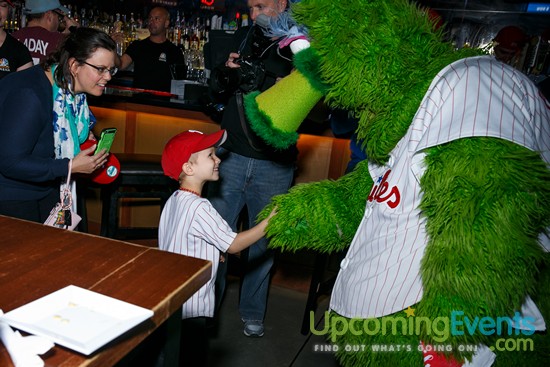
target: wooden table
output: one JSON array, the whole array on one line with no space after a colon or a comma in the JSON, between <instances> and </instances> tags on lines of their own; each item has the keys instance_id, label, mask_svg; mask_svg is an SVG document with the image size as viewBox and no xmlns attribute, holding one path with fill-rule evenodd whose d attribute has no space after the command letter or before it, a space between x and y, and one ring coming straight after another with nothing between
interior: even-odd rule
<instances>
[{"instance_id":1,"label":"wooden table","mask_svg":"<svg viewBox=\"0 0 550 367\"><path fill-rule=\"evenodd\" d=\"M155 311L153 317L100 349L90 356L86 356L57 345L43 358L47 367L60 366L64 367L85 366L107 367L115 364L130 352L149 335L169 318L179 323L179 314L182 304L210 278L211 270L210 262L151 248L91 235L52 228L36 223L0 216L0 307L5 313L71 284ZM0 366L12 366L11 357L0 342ZM172 341L179 341L179 332Z\"/></svg>"}]
</instances>

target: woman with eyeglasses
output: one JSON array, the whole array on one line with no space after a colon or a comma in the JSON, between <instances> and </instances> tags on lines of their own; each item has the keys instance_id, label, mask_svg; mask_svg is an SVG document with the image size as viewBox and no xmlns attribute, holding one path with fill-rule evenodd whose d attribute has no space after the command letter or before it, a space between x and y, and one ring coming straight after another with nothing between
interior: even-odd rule
<instances>
[{"instance_id":1,"label":"woman with eyeglasses","mask_svg":"<svg viewBox=\"0 0 550 367\"><path fill-rule=\"evenodd\" d=\"M107 159L107 153L102 151L94 155L95 145L81 151L79 146L90 137L90 114L86 99L87 93L99 97L104 91L107 83L116 72L115 63L116 44L106 33L90 28L78 28L68 36L57 51L41 64L19 72L10 74L0 80L0 214L43 223L59 198L60 183L68 174L70 160L72 159L72 173L90 174L103 165Z\"/></svg>"}]
</instances>

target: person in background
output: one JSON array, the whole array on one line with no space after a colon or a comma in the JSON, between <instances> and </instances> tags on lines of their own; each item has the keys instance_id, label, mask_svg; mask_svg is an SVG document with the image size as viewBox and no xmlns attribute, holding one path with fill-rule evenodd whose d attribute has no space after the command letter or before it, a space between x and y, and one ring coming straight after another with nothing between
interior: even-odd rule
<instances>
[{"instance_id":1,"label":"person in background","mask_svg":"<svg viewBox=\"0 0 550 367\"><path fill-rule=\"evenodd\" d=\"M54 52L69 32L71 27L78 27L78 23L67 16L69 10L60 4L59 0L26 0L24 9L27 19L27 25L14 33L12 35L26 46L30 52L33 59L33 63L36 65L45 60L47 56ZM57 30L61 28L65 29L62 33Z\"/></svg>"},{"instance_id":2,"label":"person in background","mask_svg":"<svg viewBox=\"0 0 550 367\"><path fill-rule=\"evenodd\" d=\"M138 88L170 92L172 76L170 66L177 64L184 64L184 56L180 49L167 39L167 31L170 26L170 15L166 8L162 7L155 7L149 12L148 21L148 29L151 35L145 39L132 42L127 48L124 54L118 59L117 64L120 70L125 70L133 63L134 78L133 83L133 87ZM116 40L121 34L116 34L112 36Z\"/></svg>"},{"instance_id":3,"label":"person in background","mask_svg":"<svg viewBox=\"0 0 550 367\"><path fill-rule=\"evenodd\" d=\"M215 315L215 281L221 252L237 253L251 245L263 236L268 218L246 231L235 233L227 223L213 207L207 199L200 196L205 182L220 180L219 172L220 160L215 153L215 148L224 142L226 138L225 129L215 133L207 135L197 131L186 131L175 136L166 144L162 156L161 163L165 175L179 182L179 190L173 193L164 206L159 223L159 249L211 261L212 269L210 280L183 305L182 312L181 366L206 366L208 353L207 320Z\"/></svg>"},{"instance_id":4,"label":"person in background","mask_svg":"<svg viewBox=\"0 0 550 367\"><path fill-rule=\"evenodd\" d=\"M115 64L116 45L108 35L98 30L87 28L79 28L68 35L57 51L41 64L19 72L9 74L0 81L0 177L0 214L42 223L46 220L51 210L59 200L61 179L67 176L70 162L72 158L72 173L90 174L107 162L107 154L104 150L93 155L96 145L81 151L78 146L89 137L89 118L86 94L98 96L104 92L106 84L116 71Z\"/></svg>"},{"instance_id":5,"label":"person in background","mask_svg":"<svg viewBox=\"0 0 550 367\"><path fill-rule=\"evenodd\" d=\"M230 95L222 118L221 127L228 132L227 140L217 153L224 162L220 167L221 181L208 183L207 195L214 207L236 232L239 217L245 205L248 217L245 226L252 227L255 223L257 215L271 200L273 196L287 192L293 181L298 148L294 145L285 150L277 150L267 145L252 130L243 110L242 99L243 92L240 87ZM278 40L266 38L255 23L258 15L263 14L270 17L275 17L285 10L288 0L247 0L253 26L241 28L234 33L233 49L224 66L232 69L239 68L238 59L252 56L264 64L266 71L264 79L255 90L263 91L274 85L279 78L288 75L292 69L292 54L288 47L278 49ZM260 337L264 335L264 323L270 278L270 273L274 260L273 253L267 249L268 240L264 237L248 249L248 256L241 256L241 260L245 267L240 296L239 309L241 318L244 323L244 335L252 337ZM218 289L217 301L221 301L224 292L228 261L220 264L217 281Z\"/></svg>"},{"instance_id":6,"label":"person in background","mask_svg":"<svg viewBox=\"0 0 550 367\"><path fill-rule=\"evenodd\" d=\"M350 115L348 111L340 109L332 109L329 118L333 135L338 138L350 139L350 160L346 168L345 173L351 172L359 162L367 158L365 153L361 145L361 141L358 140L356 131L358 124L358 119Z\"/></svg>"},{"instance_id":7,"label":"person in background","mask_svg":"<svg viewBox=\"0 0 550 367\"><path fill-rule=\"evenodd\" d=\"M18 41L4 30L4 25L8 16L9 6L13 6L11 0L0 0L0 79L10 73L26 69L32 66L32 60L30 54L24 45Z\"/></svg>"},{"instance_id":8,"label":"person in background","mask_svg":"<svg viewBox=\"0 0 550 367\"><path fill-rule=\"evenodd\" d=\"M524 48L528 41L528 38L526 34L521 28L514 26L506 26L499 30L493 41L494 41L493 51L496 58L501 61L517 68L520 57Z\"/></svg>"}]
</instances>

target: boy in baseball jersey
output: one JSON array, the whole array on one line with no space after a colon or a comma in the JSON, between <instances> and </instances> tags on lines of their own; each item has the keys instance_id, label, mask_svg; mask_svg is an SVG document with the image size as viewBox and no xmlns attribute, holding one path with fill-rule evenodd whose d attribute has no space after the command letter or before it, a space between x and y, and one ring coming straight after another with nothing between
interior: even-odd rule
<instances>
[{"instance_id":1,"label":"boy in baseball jersey","mask_svg":"<svg viewBox=\"0 0 550 367\"><path fill-rule=\"evenodd\" d=\"M214 316L215 302L215 279L221 252L237 253L253 244L263 236L268 219L262 221L251 229L238 233L233 232L231 228L213 207L207 199L200 197L205 182L218 180L220 159L215 155L215 149L225 141L227 135L225 129L212 134L204 134L198 131L189 130L181 133L170 139L163 150L161 162L164 174L179 181L179 189L171 195L162 211L159 226L159 249L211 261L212 265L211 279L182 306L182 339L180 360L182 364L195 366L206 365L207 349L206 321Z\"/></svg>"}]
</instances>

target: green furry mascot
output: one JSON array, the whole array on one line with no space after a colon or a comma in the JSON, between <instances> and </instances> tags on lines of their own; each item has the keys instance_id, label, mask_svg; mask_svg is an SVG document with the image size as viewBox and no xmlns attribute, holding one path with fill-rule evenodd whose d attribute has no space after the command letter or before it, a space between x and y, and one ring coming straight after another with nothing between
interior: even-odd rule
<instances>
[{"instance_id":1,"label":"green furry mascot","mask_svg":"<svg viewBox=\"0 0 550 367\"><path fill-rule=\"evenodd\" d=\"M331 296L330 317L319 331L338 346L337 358L345 366L542 366L550 363L550 343L544 319L550 320L550 289L548 265L550 210L550 106L533 84L519 71L475 50L455 50L443 38L423 9L406 0L304 0L291 6L291 17L306 30L310 45L295 54L296 71L262 94L247 95L246 110L256 132L273 145L281 148L296 140L296 128L313 105L322 97L331 106L353 111L360 121L357 133L369 158L340 180L298 185L285 195L277 196L263 214L263 218L276 206L277 212L266 230L272 247L293 251L306 248L328 253L348 248Z\"/></svg>"}]
</instances>

